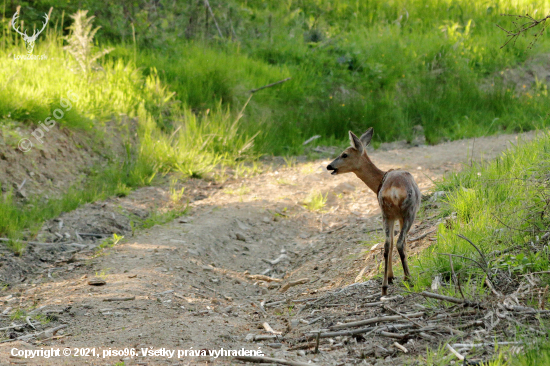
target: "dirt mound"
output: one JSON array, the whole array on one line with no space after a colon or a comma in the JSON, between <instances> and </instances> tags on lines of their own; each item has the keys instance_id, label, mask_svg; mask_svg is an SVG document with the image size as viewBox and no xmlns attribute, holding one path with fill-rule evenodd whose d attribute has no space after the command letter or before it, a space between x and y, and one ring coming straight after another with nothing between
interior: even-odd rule
<instances>
[{"instance_id":1,"label":"dirt mound","mask_svg":"<svg viewBox=\"0 0 550 366\"><path fill-rule=\"evenodd\" d=\"M0 130L0 182L3 193L13 189L16 198L23 200L33 196L53 197L65 191L69 186L84 182L92 167L100 168L108 163L108 158L115 158L124 154L123 147L117 139L117 123L113 122L101 127L101 131L88 132L71 129L55 127L44 133L41 144L32 134L38 126L31 126L19 122L11 121Z\"/></svg>"}]
</instances>

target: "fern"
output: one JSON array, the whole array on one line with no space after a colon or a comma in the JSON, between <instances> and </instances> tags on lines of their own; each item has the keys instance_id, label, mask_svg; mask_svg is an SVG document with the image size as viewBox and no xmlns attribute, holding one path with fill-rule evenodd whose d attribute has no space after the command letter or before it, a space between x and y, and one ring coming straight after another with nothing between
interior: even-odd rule
<instances>
[{"instance_id":1,"label":"fern","mask_svg":"<svg viewBox=\"0 0 550 366\"><path fill-rule=\"evenodd\" d=\"M87 10L79 10L74 14L70 16L74 21L72 25L68 28L71 32L66 38L68 45L64 47L75 59L78 64L81 71L87 73L93 68L96 61L113 50L113 48L105 49L94 54L93 39L96 33L102 27L97 27L93 29L93 20L96 16L87 17Z\"/></svg>"}]
</instances>

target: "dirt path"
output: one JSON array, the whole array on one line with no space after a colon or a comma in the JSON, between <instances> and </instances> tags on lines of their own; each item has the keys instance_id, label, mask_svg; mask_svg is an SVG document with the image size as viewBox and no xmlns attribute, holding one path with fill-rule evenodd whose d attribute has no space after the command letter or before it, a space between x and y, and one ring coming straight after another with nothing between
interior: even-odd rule
<instances>
[{"instance_id":1,"label":"dirt path","mask_svg":"<svg viewBox=\"0 0 550 366\"><path fill-rule=\"evenodd\" d=\"M80 365L112 365L122 361L127 365L178 365L231 364L229 357L124 357L69 357L24 359L10 356L12 348L23 349L96 347L96 353L133 347L141 354L141 348L178 350L258 349L275 357L327 365L343 365L363 362L360 357L337 337L324 347L336 348L319 354L288 350L290 345L275 338L253 342L252 335L270 335L260 325L266 321L274 330L298 336L315 325L304 324L316 318L315 312L307 311L297 314L300 303L275 305L262 310L260 303L292 299L318 298L353 283L361 269L367 275L376 273L379 264L374 256L365 268L365 242L372 244L379 238L374 230L380 226L379 211L374 194L353 175L331 176L325 169L329 160L312 162L264 173L253 178L218 186L199 181L190 181L185 191L194 199L188 216L129 235L120 243L95 255L86 252L70 253L55 264L4 292L4 308L28 310L44 306L38 313L49 314L51 323L36 325L39 330L67 324L56 336L41 342L18 340L0 345L1 364ZM518 136L496 136L448 143L440 145L371 152L372 159L381 169L402 168L410 170L423 192L429 191L433 181L448 171L458 170L474 150L474 157L494 158L511 143L516 143ZM127 197L87 206L63 216L67 223L71 217L86 218L90 208L117 211L131 207L138 209L151 200L161 201L169 196L168 188L142 188ZM364 285L352 287L345 300L335 295L333 309L351 311L374 299L379 292L379 283L367 280ZM324 212L312 212L303 207L303 201L313 192L329 193ZM7 333L12 338L37 332L25 325L25 317L14 322L23 326ZM277 287L303 277L307 280L282 294ZM249 275L268 275L283 282L262 282ZM95 276L106 281L104 286L92 286L87 283ZM374 352L378 358L367 359L366 364L381 362L387 355ZM426 240L413 245L412 254L431 243ZM407 345L412 351L423 352L425 346L419 343ZM385 364L400 364L394 351ZM104 301L113 298L132 298L127 301ZM5 317L1 324L9 325L12 321ZM426 228L417 224L416 234ZM530 139L535 135L530 133L521 138ZM277 258L279 263L267 263Z\"/></svg>"}]
</instances>

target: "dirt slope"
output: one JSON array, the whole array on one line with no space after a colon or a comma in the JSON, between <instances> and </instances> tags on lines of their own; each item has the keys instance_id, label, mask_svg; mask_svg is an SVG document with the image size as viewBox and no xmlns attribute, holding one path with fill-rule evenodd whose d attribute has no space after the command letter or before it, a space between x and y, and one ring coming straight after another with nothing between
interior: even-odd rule
<instances>
[{"instance_id":1,"label":"dirt slope","mask_svg":"<svg viewBox=\"0 0 550 366\"><path fill-rule=\"evenodd\" d=\"M366 247L380 240L376 230L380 227L379 212L374 194L353 175L331 176L325 169L328 159L268 172L247 180L231 182L221 186L195 180L189 181L186 190L192 202L189 215L164 225L137 232L134 237L127 229L121 231L126 235L122 242L97 254L84 251L70 253L3 292L6 314L46 306L35 313L50 314L51 323L36 325L37 331L27 325L24 317L13 321L4 315L1 327L13 322L22 326L7 331L7 337L15 338L60 325L67 326L57 332L58 339L47 334L47 340L25 339L1 344L0 359L1 364L72 365L112 365L124 359L126 365L179 365L230 364L232 359L225 357L124 357L70 357L23 359L9 355L13 347L21 349L97 347L96 353L106 349L140 348L195 350L239 349L260 350L275 357L327 365L339 365L360 363L367 364L402 364L397 353L388 351L392 341L366 339L361 346L348 344L340 337L320 342L324 352L313 354L300 350L289 350L292 344L274 339L252 342L253 335L270 335L261 326L266 321L274 330L299 338L308 323L325 313L309 309L298 310L300 302L275 304L262 309L260 303L294 299L322 299L330 312L344 311L339 316L361 313L364 318L381 310L363 306L377 299L380 284L374 280L340 290L344 286L353 284L361 269L365 275L377 274L378 263L376 253L365 255ZM401 168L410 170L424 194L432 188L432 181L448 171L460 169L460 165L474 154L475 158L494 158L519 137L511 135L452 142L440 145L372 151L371 158L382 169ZM139 210L148 201L168 205L169 197L168 187L149 187L137 191L126 197L86 206L63 216L64 222L85 220L91 209L104 211L104 216ZM309 194L315 192L330 193L324 212L310 212L301 205ZM306 282L281 293L278 286L303 278ZM406 344L413 355L425 352L425 343ZM431 243L428 237L413 244L409 255ZM419 222L412 230L412 237L428 230L429 224ZM263 282L249 275L268 275L283 282ZM388 352L377 350L360 354L367 344L377 345ZM87 283L95 277L105 280L104 286L92 286ZM527 133L521 139L532 139L535 133ZM327 326L326 320L320 319L319 327ZM130 298L125 302L104 300Z\"/></svg>"}]
</instances>

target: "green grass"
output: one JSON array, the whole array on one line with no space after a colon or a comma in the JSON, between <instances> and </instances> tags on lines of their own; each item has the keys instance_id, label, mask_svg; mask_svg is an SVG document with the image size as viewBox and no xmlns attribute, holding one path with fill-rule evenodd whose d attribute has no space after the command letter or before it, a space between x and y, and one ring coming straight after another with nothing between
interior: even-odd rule
<instances>
[{"instance_id":1,"label":"green grass","mask_svg":"<svg viewBox=\"0 0 550 366\"><path fill-rule=\"evenodd\" d=\"M239 133L256 137L254 152L283 155L303 153L303 141L316 134L323 136L312 144L340 144L349 129L360 131L374 125L379 140L412 139L414 125L422 125L428 142L531 129L548 125L546 106L549 99L543 84L529 85L520 93L502 82L499 72L510 67L516 67L529 58L550 51L550 39L543 37L529 50L530 37L520 38L516 44L500 49L507 37L495 24L510 28L512 19L499 14L547 14L550 8L549 1L518 1L504 0L497 3L460 0L403 1L362 0L354 1L303 0L286 2L233 0L222 3L213 2L212 7L222 32L221 38L210 20L208 25L203 6L197 3L161 1L162 6L152 8L149 2L141 0L122 6L106 7L99 1L61 3L43 0L33 5L23 4L22 12L32 20L54 5L51 23L67 28L71 21L62 12L69 14L84 6L96 16L96 24L103 26L98 33L98 41L116 49L106 56L109 65L134 65L141 68L144 76L158 77L154 91L145 89L144 108L154 116L156 124L165 132L175 131L179 125L168 105L177 104L199 116L216 114L227 123L226 113L236 116L247 100L251 89L289 77L290 81L254 94L239 127ZM22 105L18 117L29 111L35 119L48 113L47 107L36 108L38 95ZM107 90L123 110L128 104L135 108L136 93L113 93L119 88ZM6 26L13 9L6 7L4 50L21 40ZM96 114L111 110L98 100ZM16 104L19 98L15 96L3 104Z\"/></svg>"},{"instance_id":2,"label":"green grass","mask_svg":"<svg viewBox=\"0 0 550 366\"><path fill-rule=\"evenodd\" d=\"M239 165L238 160L246 159L251 153L255 137L239 131L240 118L219 103L211 113L196 114L189 108L173 100L173 93L161 82L154 69L149 69L147 75L130 61L110 59L104 62L100 71L84 74L71 71L74 60L61 48L61 41L55 31L49 31L45 41L35 48L36 53L48 52L48 60L16 62L8 56L14 53L24 53L21 43L0 49L0 124L5 142L14 148L21 137L29 137L37 150L44 146L30 136L25 136L16 129L22 122L35 128L62 105L67 113L57 122L61 128L86 130L92 139L103 139L107 125L115 127L119 132L119 144L124 146L126 154L122 157L112 157L110 151L98 151L110 159L108 167L88 167L86 181L76 183L59 197L46 200L40 197L31 197L29 204L18 204L9 190L0 200L0 235L14 239L7 245L19 254L24 249L19 239L29 239L35 236L44 221L76 208L82 204L116 196L126 196L135 188L150 184L155 175L175 171L183 172L184 177L201 177L222 165ZM170 130L164 128L161 121L170 116ZM68 94L76 96L70 106L65 98ZM135 125L127 124L125 116L136 120ZM155 217L149 224L168 220ZM48 144L47 131L42 142ZM173 192L174 198L182 194Z\"/></svg>"},{"instance_id":3,"label":"green grass","mask_svg":"<svg viewBox=\"0 0 550 366\"><path fill-rule=\"evenodd\" d=\"M448 192L447 204L442 211L448 215L455 213L456 218L451 218L445 223L439 224L437 243L423 252L416 265L419 272L419 287L427 287L436 273L441 273L448 278L451 270L448 256L438 254L447 253L464 256L477 261L479 265L470 260L457 257L453 257L454 269L466 279L472 276L483 279L487 274L491 277L499 271L504 271L513 277L530 272L545 271L550 264L550 255L545 243L538 241L546 231L549 221L547 202L548 189L545 181L550 162L550 136L546 133L534 141L518 147L514 146L492 162L468 167L458 173L449 174L435 189ZM507 249L515 246L525 247L506 254L492 256L490 252ZM457 236L461 234L474 243L484 254L485 260L470 243ZM550 278L546 275L541 276L548 283ZM530 248L533 242L537 250Z\"/></svg>"},{"instance_id":4,"label":"green grass","mask_svg":"<svg viewBox=\"0 0 550 366\"><path fill-rule=\"evenodd\" d=\"M453 254L453 268L460 280L463 293L467 299L477 301L493 295L485 283L486 277L498 285L497 290L503 291L502 282L503 274L517 282L525 282L525 274L547 271L550 264L550 254L547 240L541 240L550 223L548 175L550 168L550 134L542 131L536 140L528 143L512 146L498 158L490 162L468 166L461 172L448 174L436 187L435 191L447 191L447 197L440 200L442 216L449 218L438 226L437 242L425 250L415 259L411 261L414 281L412 286L406 286L411 290L426 290L436 275L442 275L443 285L437 292L457 297L462 296L451 279L451 269L449 256L440 254ZM541 338L534 343L529 337L525 337L527 351L513 358L505 347L487 365L497 366L520 365L546 365L550 359L547 339ZM428 353L429 364L448 364L448 351L435 354ZM542 289L550 283L550 274L537 273ZM538 308L538 299L527 300L526 305ZM467 237L482 254L472 245L457 235ZM508 253L491 253L511 249Z\"/></svg>"},{"instance_id":5,"label":"green grass","mask_svg":"<svg viewBox=\"0 0 550 366\"><path fill-rule=\"evenodd\" d=\"M152 176L175 170L193 178L219 172L221 166L243 167L242 161L264 154L282 154L290 166L294 161L291 155L304 152L303 141L316 134L323 136L308 146L319 144L343 145L348 128L360 132L373 125L377 132L377 142L412 138L414 125L422 125L428 142L531 129L548 125L548 94L544 84L528 85L521 92L502 82L499 71L518 66L532 56L550 51L550 40L545 36L528 51L529 38L520 38L515 46L499 49L507 37L494 24L510 27L510 19L498 14L548 13L549 1L501 1L497 3L435 0L431 1L349 1L305 0L286 2L253 2L238 0L211 4L222 31L221 38L211 23L207 26L204 9L194 2L162 2L162 6L153 8L144 0L108 8L98 1L60 3L43 0L21 5L22 18L30 22L54 6L49 26L35 46L35 54L47 54L49 59L33 62L13 60L13 55L26 53L21 37L11 30L12 3L1 3L0 82L0 124L5 141L14 147L20 137L14 126L21 122L34 126L51 115L71 90L78 99L58 122L62 128L83 129L101 139L105 125L114 124L124 131L121 143L128 145L124 167L113 165L108 172L98 172L83 192L67 192L65 197L29 208L14 206L12 197L4 197L3 207L13 215L2 214L0 234L19 238L24 230L35 232L39 222L89 201L112 195L126 196L131 189L149 183ZM96 15L95 24L101 26L95 41L95 48L112 46L115 50L104 57L96 71L80 74L73 58L63 48L71 14L82 7ZM250 95L250 90L288 77L292 80ZM477 199L475 192L461 198L466 205ZM443 257L433 261L443 263Z\"/></svg>"},{"instance_id":6,"label":"green grass","mask_svg":"<svg viewBox=\"0 0 550 366\"><path fill-rule=\"evenodd\" d=\"M107 198L116 195L120 195L122 185L129 189L149 184L155 173L153 170L138 166L132 163L113 165L112 167L98 172L92 170L86 182L82 184L76 184L68 189L62 196L46 200L40 197L31 198L28 204L22 205L16 202L11 190L0 199L0 235L12 238L14 245L20 243L17 239L34 237L39 231L43 221L59 216L63 212L71 211L83 204ZM21 247L12 245L14 250Z\"/></svg>"},{"instance_id":7,"label":"green grass","mask_svg":"<svg viewBox=\"0 0 550 366\"><path fill-rule=\"evenodd\" d=\"M312 192L305 198L304 203L305 208L311 211L318 211L322 210L325 206L327 201L328 195L328 193L324 195L320 192L314 191L316 192Z\"/></svg>"},{"instance_id":8,"label":"green grass","mask_svg":"<svg viewBox=\"0 0 550 366\"><path fill-rule=\"evenodd\" d=\"M539 339L535 346L529 347L526 351L511 362L511 365L516 366L531 366L546 365L550 364L550 345L546 339Z\"/></svg>"}]
</instances>

